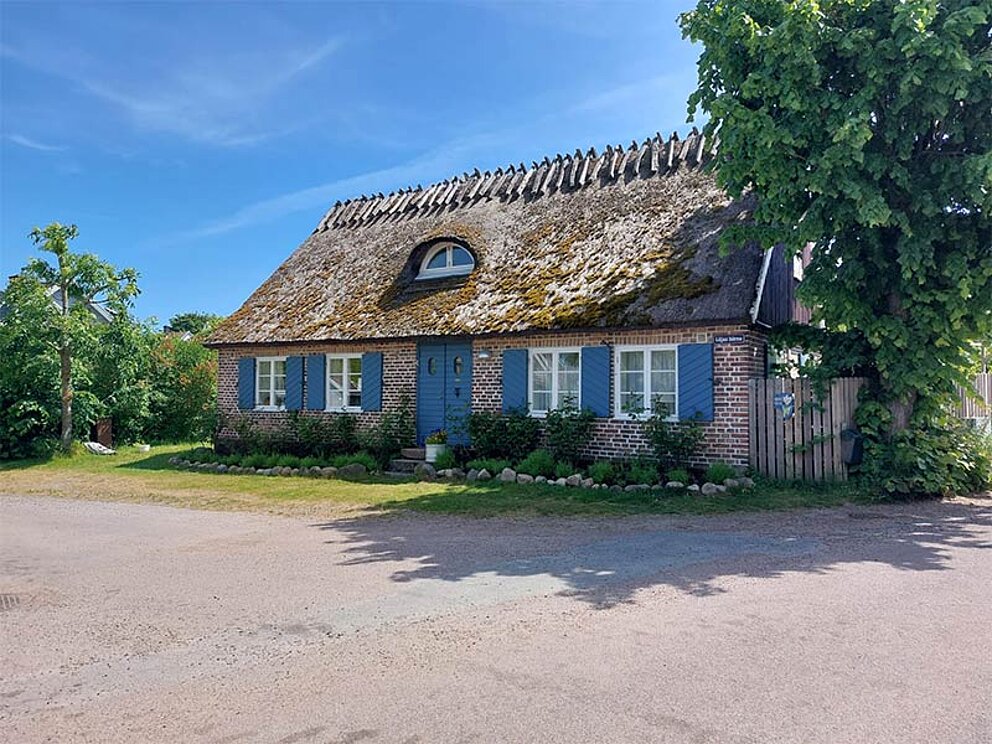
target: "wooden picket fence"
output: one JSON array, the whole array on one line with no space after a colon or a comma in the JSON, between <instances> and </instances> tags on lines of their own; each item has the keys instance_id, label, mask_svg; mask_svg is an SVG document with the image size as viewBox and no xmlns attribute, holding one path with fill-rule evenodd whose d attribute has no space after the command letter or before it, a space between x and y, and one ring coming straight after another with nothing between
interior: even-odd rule
<instances>
[{"instance_id":1,"label":"wooden picket fence","mask_svg":"<svg viewBox=\"0 0 992 744\"><path fill-rule=\"evenodd\" d=\"M853 416L857 403L858 392L864 382L863 378L842 378L834 380L823 400L816 400L812 382L807 379L771 378L749 380L749 422L750 460L752 467L765 476L778 479L815 481L848 479L847 466L843 463L840 433L845 429L853 427ZM776 394L792 394L794 402L794 411L790 418L775 406Z\"/></svg>"},{"instance_id":2,"label":"wooden picket fence","mask_svg":"<svg viewBox=\"0 0 992 744\"><path fill-rule=\"evenodd\" d=\"M974 388L978 395L977 400L963 388L959 388L960 404L955 412L958 417L964 419L987 419L992 417L992 373L977 374L974 384Z\"/></svg>"}]
</instances>

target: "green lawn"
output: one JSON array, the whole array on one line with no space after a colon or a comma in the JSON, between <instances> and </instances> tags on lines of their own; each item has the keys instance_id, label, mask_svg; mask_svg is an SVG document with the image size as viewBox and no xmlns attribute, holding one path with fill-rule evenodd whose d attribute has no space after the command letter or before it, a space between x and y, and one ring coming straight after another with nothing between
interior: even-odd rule
<instances>
[{"instance_id":1,"label":"green lawn","mask_svg":"<svg viewBox=\"0 0 992 744\"><path fill-rule=\"evenodd\" d=\"M752 491L708 497L687 495L669 496L653 492L622 493L538 485L518 485L425 483L372 477L356 481L191 472L177 470L166 462L172 455L190 449L185 445L155 447L145 454L126 447L116 455L104 457L85 454L45 461L22 461L0 465L0 494L42 494L70 498L162 503L200 509L260 511L274 513L323 515L362 512L386 513L405 510L476 516L537 514L548 515L706 514L826 506L870 500L850 487L760 483Z\"/></svg>"}]
</instances>

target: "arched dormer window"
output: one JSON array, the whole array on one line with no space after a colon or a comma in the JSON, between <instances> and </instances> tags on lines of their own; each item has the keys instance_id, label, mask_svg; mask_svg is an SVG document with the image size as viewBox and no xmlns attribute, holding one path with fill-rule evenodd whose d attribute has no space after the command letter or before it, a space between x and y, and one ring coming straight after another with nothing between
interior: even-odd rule
<instances>
[{"instance_id":1,"label":"arched dormer window","mask_svg":"<svg viewBox=\"0 0 992 744\"><path fill-rule=\"evenodd\" d=\"M461 276L471 273L475 266L474 256L464 247L454 242L442 242L435 245L427 252L421 264L417 279L426 279Z\"/></svg>"}]
</instances>

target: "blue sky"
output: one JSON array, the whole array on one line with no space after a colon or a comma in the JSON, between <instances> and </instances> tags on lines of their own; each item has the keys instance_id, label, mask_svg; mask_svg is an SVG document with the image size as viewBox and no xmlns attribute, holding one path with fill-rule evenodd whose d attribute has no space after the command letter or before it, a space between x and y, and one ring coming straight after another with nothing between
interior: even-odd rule
<instances>
[{"instance_id":1,"label":"blue sky","mask_svg":"<svg viewBox=\"0 0 992 744\"><path fill-rule=\"evenodd\" d=\"M0 265L3 277L16 272L35 250L26 236L31 227L57 221L79 224L76 247L141 273L137 315L164 319L180 311L231 312L305 239L334 200L440 180L461 172L541 159L545 155L687 129L685 100L694 86L697 50L680 38L675 17L689 3L667 2L286 4L16 3L4 0L0 6Z\"/></svg>"}]
</instances>

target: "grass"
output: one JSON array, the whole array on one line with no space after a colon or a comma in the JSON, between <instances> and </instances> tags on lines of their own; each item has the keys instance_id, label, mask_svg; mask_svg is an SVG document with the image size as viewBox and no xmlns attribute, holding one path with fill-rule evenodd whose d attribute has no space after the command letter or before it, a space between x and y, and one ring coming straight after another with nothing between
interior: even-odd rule
<instances>
[{"instance_id":1,"label":"grass","mask_svg":"<svg viewBox=\"0 0 992 744\"><path fill-rule=\"evenodd\" d=\"M519 485L426 483L370 477L359 480L328 480L179 471L168 464L168 457L189 450L189 445L158 446L148 453L125 447L114 456L77 455L44 461L18 461L0 465L0 493L42 495L70 498L167 504L186 508L323 516L365 512L384 513L408 510L469 516L544 515L716 514L737 511L758 511L864 503L872 500L849 486L772 483L760 483L751 491L707 497L680 495L659 497L658 492L623 493L541 485Z\"/></svg>"}]
</instances>

